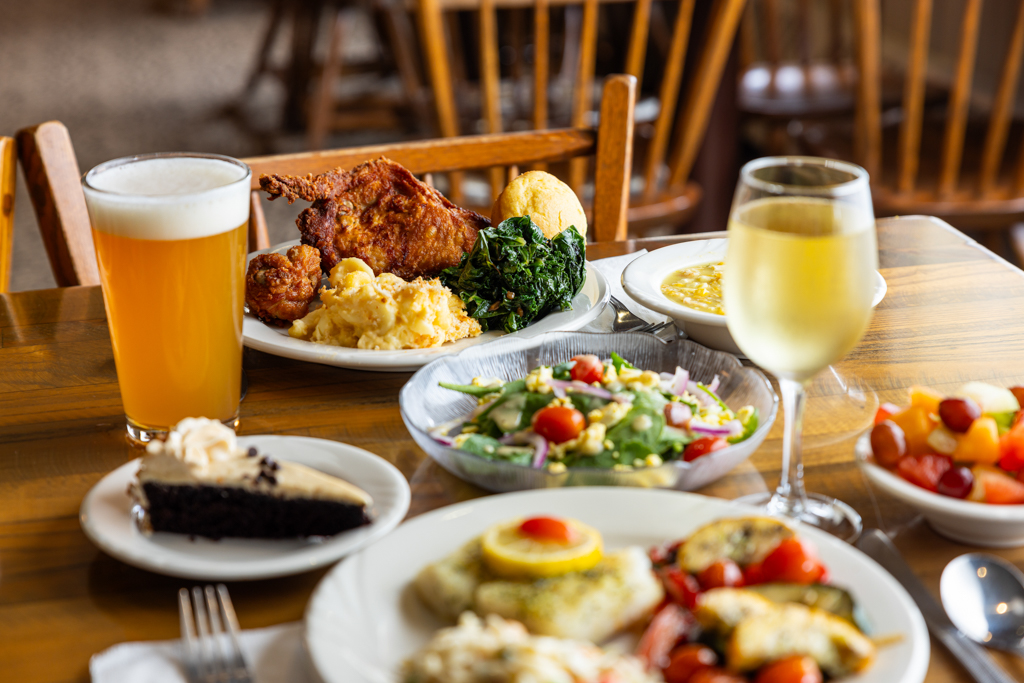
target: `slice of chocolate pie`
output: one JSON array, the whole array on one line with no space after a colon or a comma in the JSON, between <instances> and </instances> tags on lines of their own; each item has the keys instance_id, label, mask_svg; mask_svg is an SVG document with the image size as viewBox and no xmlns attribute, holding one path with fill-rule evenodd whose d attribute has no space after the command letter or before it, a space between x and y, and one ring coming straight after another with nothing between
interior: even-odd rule
<instances>
[{"instance_id":1,"label":"slice of chocolate pie","mask_svg":"<svg viewBox=\"0 0 1024 683\"><path fill-rule=\"evenodd\" d=\"M135 502L145 510L144 524L148 529L209 537L285 538L327 536L370 523L371 497L359 488L345 481L300 464L277 460L252 448L247 451L238 447L235 432L218 421L201 418L187 418L174 427L164 441L151 441L129 492Z\"/></svg>"}]
</instances>

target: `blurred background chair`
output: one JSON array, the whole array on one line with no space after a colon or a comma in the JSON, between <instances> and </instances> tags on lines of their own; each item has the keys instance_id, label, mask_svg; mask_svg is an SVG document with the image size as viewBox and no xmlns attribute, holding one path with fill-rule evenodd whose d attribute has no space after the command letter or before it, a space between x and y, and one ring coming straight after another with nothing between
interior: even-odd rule
<instances>
[{"instance_id":1,"label":"blurred background chair","mask_svg":"<svg viewBox=\"0 0 1024 683\"><path fill-rule=\"evenodd\" d=\"M856 92L856 110L853 120L805 128L801 136L807 152L857 161L871 172L876 216L923 214L939 216L961 230L969 231L995 252L1024 263L1024 231L1019 224L1024 218L1024 127L1016 104L1024 45L1024 2L1012 2L1015 16L1006 41L994 46L991 36L986 37L986 49L1001 54L998 81L989 93L974 93L972 87L981 32L982 0L958 0L957 49L952 67L940 70L946 76L942 98L929 97L933 0L913 0L906 47L902 60L903 87L900 102L888 107L883 96L882 4L877 0L855 2L859 80Z\"/></svg>"},{"instance_id":2,"label":"blurred background chair","mask_svg":"<svg viewBox=\"0 0 1024 683\"><path fill-rule=\"evenodd\" d=\"M503 178L510 180L518 174L520 168L539 163L549 164L593 157L594 183L597 190L587 236L593 241L625 240L633 135L636 79L629 75L614 75L606 79L600 106L600 122L597 128L583 126L566 129L459 137L294 154L244 158L253 170L253 190L258 188L260 174L306 175L322 173L338 167L349 169L363 162L383 155L403 165L415 174L430 180L435 173L463 172L483 168L500 168ZM257 201L250 223L259 222L262 210Z\"/></svg>"},{"instance_id":3,"label":"blurred background chair","mask_svg":"<svg viewBox=\"0 0 1024 683\"><path fill-rule=\"evenodd\" d=\"M594 116L595 72L601 46L601 8L605 8L606 34L625 37L622 17L631 18L628 42L616 56L623 70L642 81L647 57L652 0L600 4L599 0L531 0L524 18L522 0L418 0L419 33L440 132L447 137L474 130L491 133L524 128L544 129L564 116L573 127L589 125ZM637 142L629 212L630 231L641 232L658 225L677 228L691 217L701 197L701 188L689 178L704 135L746 0L715 0L703 32L692 35L695 0L663 3L673 14L670 31L662 30L665 51L658 58L661 78L652 91L657 95L638 106L638 123L643 124ZM576 160L563 169L548 169L564 177L588 207L595 195L588 181L586 161ZM505 184L500 171L491 171L488 191L464 198L485 212ZM477 27L475 45L467 45L457 15L461 11ZM457 175L448 191L455 202L464 201ZM532 42L528 44L525 27L532 21ZM499 11L511 19L499 29ZM574 74L569 88L565 87L567 73ZM688 59L690 64L684 81L684 64ZM683 88L682 106L676 107ZM532 108L522 105L532 99Z\"/></svg>"},{"instance_id":4,"label":"blurred background chair","mask_svg":"<svg viewBox=\"0 0 1024 683\"><path fill-rule=\"evenodd\" d=\"M16 170L16 150L15 141L12 137L0 136L0 294L9 291L14 230L14 209Z\"/></svg>"},{"instance_id":5,"label":"blurred background chair","mask_svg":"<svg viewBox=\"0 0 1024 683\"><path fill-rule=\"evenodd\" d=\"M16 138L17 149L39 228L57 287L100 284L89 216L81 183L82 177L69 132L60 121L49 121L18 131ZM249 252L270 246L265 220L249 221ZM3 226L0 222L0 247L2 247ZM258 197L254 196L252 202L258 206ZM4 166L4 179L8 169Z\"/></svg>"}]
</instances>

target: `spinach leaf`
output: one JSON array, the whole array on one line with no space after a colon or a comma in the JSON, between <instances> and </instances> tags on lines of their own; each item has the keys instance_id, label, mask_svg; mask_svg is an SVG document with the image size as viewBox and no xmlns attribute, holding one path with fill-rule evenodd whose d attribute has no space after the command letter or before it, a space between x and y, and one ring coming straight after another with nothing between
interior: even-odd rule
<instances>
[{"instance_id":1,"label":"spinach leaf","mask_svg":"<svg viewBox=\"0 0 1024 683\"><path fill-rule=\"evenodd\" d=\"M542 394L525 391L511 393L507 392L500 397L482 413L473 420L471 424L476 424L481 433L497 438L529 427L533 416L536 412L547 405L555 399L554 394Z\"/></svg>"},{"instance_id":2,"label":"spinach leaf","mask_svg":"<svg viewBox=\"0 0 1024 683\"><path fill-rule=\"evenodd\" d=\"M498 449L502 444L495 439L481 434L472 434L461 444L460 449L488 459L494 459Z\"/></svg>"},{"instance_id":3,"label":"spinach leaf","mask_svg":"<svg viewBox=\"0 0 1024 683\"><path fill-rule=\"evenodd\" d=\"M569 361L553 366L552 369L553 379L566 381L571 380L571 368L575 365L575 361Z\"/></svg>"},{"instance_id":4,"label":"spinach leaf","mask_svg":"<svg viewBox=\"0 0 1024 683\"><path fill-rule=\"evenodd\" d=\"M503 393L504 385L484 387L473 385L462 385L443 382L439 382L440 387L474 396L479 398L490 395Z\"/></svg>"},{"instance_id":5,"label":"spinach leaf","mask_svg":"<svg viewBox=\"0 0 1024 683\"><path fill-rule=\"evenodd\" d=\"M573 226L549 240L528 216L505 219L498 226L480 230L472 251L463 255L459 265L447 268L439 274L442 283L461 298L466 305L468 315L478 319L487 330L504 329L507 333L519 330L550 311L571 309L571 301L582 288L585 280L585 240Z\"/></svg>"},{"instance_id":6,"label":"spinach leaf","mask_svg":"<svg viewBox=\"0 0 1024 683\"><path fill-rule=\"evenodd\" d=\"M634 369L636 367L615 352L611 352L611 358L612 364L615 369L616 374L620 373L623 367Z\"/></svg>"}]
</instances>

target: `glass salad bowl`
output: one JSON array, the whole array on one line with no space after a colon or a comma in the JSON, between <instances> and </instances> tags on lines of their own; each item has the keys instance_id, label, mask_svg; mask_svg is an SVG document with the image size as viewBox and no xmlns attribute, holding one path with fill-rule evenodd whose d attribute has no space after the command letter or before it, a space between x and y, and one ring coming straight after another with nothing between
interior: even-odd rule
<instances>
[{"instance_id":1,"label":"glass salad bowl","mask_svg":"<svg viewBox=\"0 0 1024 683\"><path fill-rule=\"evenodd\" d=\"M489 491L500 492L566 486L631 486L695 490L713 482L750 457L767 436L776 417L778 399L764 375L756 369L742 366L734 356L685 340L664 341L649 333L618 333L549 332L530 339L504 338L441 358L418 370L401 390L399 399L402 418L417 444L450 473ZM593 467L571 467L558 474L525 465L486 459L470 452L445 445L435 437L478 406L476 397L443 388L438 383L469 384L475 377L498 378L506 382L520 378L539 365L556 365L582 353L608 358L615 352L641 370L674 373L678 366L689 372L690 380L708 384L718 375L717 394L733 412L748 404L759 410L759 426L749 438L688 462L673 459L658 466L620 471Z\"/></svg>"}]
</instances>

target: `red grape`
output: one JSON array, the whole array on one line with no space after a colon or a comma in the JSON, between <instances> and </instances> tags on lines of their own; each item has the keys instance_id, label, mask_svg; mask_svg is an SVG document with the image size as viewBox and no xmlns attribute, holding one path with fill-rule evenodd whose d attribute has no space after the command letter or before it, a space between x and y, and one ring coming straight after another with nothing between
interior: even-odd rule
<instances>
[{"instance_id":1,"label":"red grape","mask_svg":"<svg viewBox=\"0 0 1024 683\"><path fill-rule=\"evenodd\" d=\"M962 433L966 432L974 421L981 416L981 410L975 401L970 398L953 398L943 400L939 405L939 416L943 423L952 431Z\"/></svg>"},{"instance_id":2,"label":"red grape","mask_svg":"<svg viewBox=\"0 0 1024 683\"><path fill-rule=\"evenodd\" d=\"M943 474L937 486L938 493L951 497L962 499L966 498L970 493L973 487L974 481L974 477L970 469L966 467L953 467Z\"/></svg>"},{"instance_id":3,"label":"red grape","mask_svg":"<svg viewBox=\"0 0 1024 683\"><path fill-rule=\"evenodd\" d=\"M889 420L885 420L874 427L871 433L870 440L873 454L877 462L884 467L893 467L897 465L900 458L908 453L904 432L898 425Z\"/></svg>"}]
</instances>

